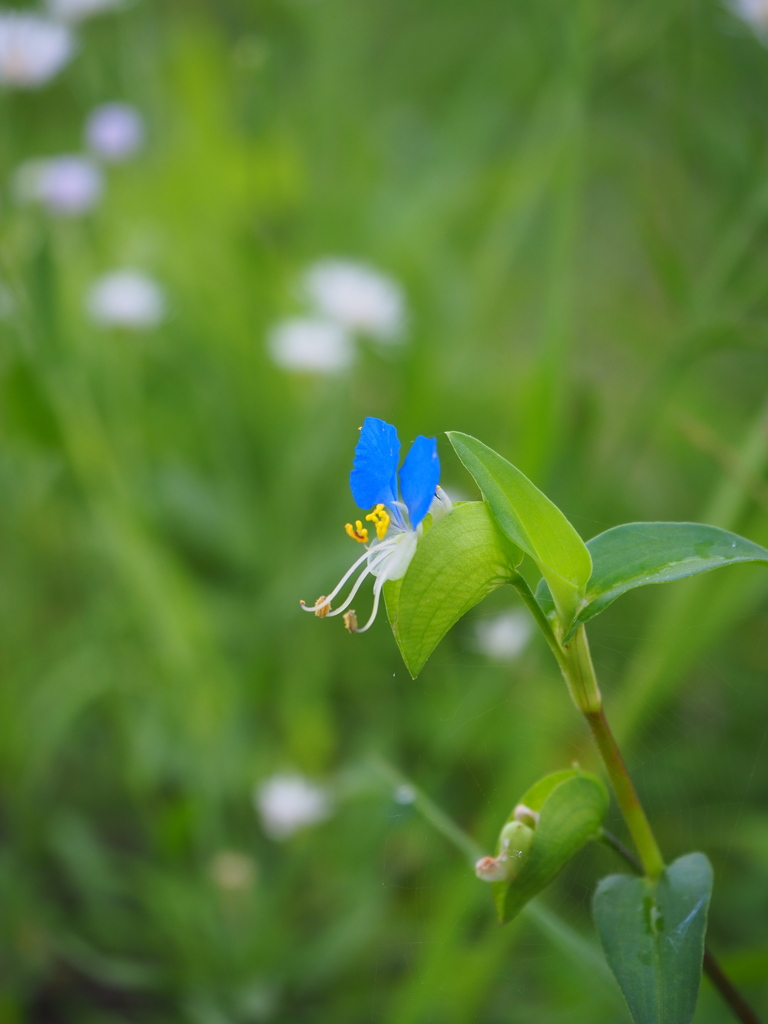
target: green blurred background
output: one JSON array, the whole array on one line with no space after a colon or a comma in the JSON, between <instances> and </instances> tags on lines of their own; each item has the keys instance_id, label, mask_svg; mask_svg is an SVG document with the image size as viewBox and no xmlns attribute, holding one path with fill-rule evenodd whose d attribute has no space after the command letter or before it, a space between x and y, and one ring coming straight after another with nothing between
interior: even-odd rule
<instances>
[{"instance_id":1,"label":"green blurred background","mask_svg":"<svg viewBox=\"0 0 768 1024\"><path fill-rule=\"evenodd\" d=\"M77 57L44 88L0 91L0 277L13 300L0 331L0 1022L405 1023L628 1022L617 988L600 964L588 903L596 879L619 866L602 850L586 850L526 915L502 930L462 854L394 786L401 771L488 851L516 798L542 773L595 758L546 648L534 638L514 661L493 660L477 648L476 624L515 604L501 591L453 630L415 683L408 678L383 615L364 638L300 613L298 600L324 594L358 552L341 529L355 513L347 483L357 428L367 414L396 422L403 440L456 428L476 435L517 463L560 504L585 538L628 519L705 520L768 542L766 402L768 397L768 52L751 28L714 0L573 0L143 0L80 23ZM717 870L708 942L757 1008L768 1014L768 713L765 570L742 568L627 596L589 628L608 709L667 856L702 848ZM409 315L402 345L357 341L357 362L342 375L292 373L274 364L265 341L274 323L300 310L295 284L307 267L328 256L362 260L401 283ZM97 103L132 102L147 119L147 145L133 160L108 168L104 199L84 217L59 217L15 201L10 183L21 160L80 150L83 120ZM140 267L164 287L169 315L154 331L107 330L88 321L83 299L93 278L118 266ZM329 819L278 842L265 831L253 803L254 786L281 772L299 772L333 794ZM448 493L471 498L472 484L442 439L440 447ZM705 980L695 1022L725 1021L727 1012Z\"/></svg>"}]
</instances>

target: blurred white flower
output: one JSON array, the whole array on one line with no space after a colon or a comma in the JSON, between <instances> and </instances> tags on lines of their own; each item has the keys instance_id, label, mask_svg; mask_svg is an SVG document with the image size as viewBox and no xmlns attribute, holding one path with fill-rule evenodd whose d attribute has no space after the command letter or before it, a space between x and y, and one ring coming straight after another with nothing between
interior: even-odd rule
<instances>
[{"instance_id":1,"label":"blurred white flower","mask_svg":"<svg viewBox=\"0 0 768 1024\"><path fill-rule=\"evenodd\" d=\"M77 155L64 155L52 158L32 160L22 163L14 174L13 185L17 197L23 202L38 202L54 213L71 216L84 213L94 207L102 195L104 183L101 169L89 158Z\"/></svg>"},{"instance_id":2,"label":"blurred white flower","mask_svg":"<svg viewBox=\"0 0 768 1024\"><path fill-rule=\"evenodd\" d=\"M137 270L123 269L106 274L95 281L88 292L86 303L88 315L97 325L144 329L154 328L165 318L166 304L163 290L152 278Z\"/></svg>"},{"instance_id":3,"label":"blurred white flower","mask_svg":"<svg viewBox=\"0 0 768 1024\"><path fill-rule=\"evenodd\" d=\"M768 0L731 0L728 4L733 13L747 23L757 32L762 34L768 32Z\"/></svg>"},{"instance_id":4,"label":"blurred white flower","mask_svg":"<svg viewBox=\"0 0 768 1024\"><path fill-rule=\"evenodd\" d=\"M133 156L141 147L144 141L145 131L143 118L136 108L128 104L115 102L103 104L95 108L87 119L85 132L87 144L96 155L109 162L120 162Z\"/></svg>"},{"instance_id":5,"label":"blurred white flower","mask_svg":"<svg viewBox=\"0 0 768 1024\"><path fill-rule=\"evenodd\" d=\"M414 788L408 784L401 784L396 787L393 795L396 803L403 805L408 805L413 804L416 800L417 794Z\"/></svg>"},{"instance_id":6,"label":"blurred white flower","mask_svg":"<svg viewBox=\"0 0 768 1024\"><path fill-rule=\"evenodd\" d=\"M338 324L314 318L289 318L278 323L270 330L267 341L268 348L274 361L278 366L291 371L322 374L340 374L351 366L355 354L353 342L347 331Z\"/></svg>"},{"instance_id":7,"label":"blurred white flower","mask_svg":"<svg viewBox=\"0 0 768 1024\"><path fill-rule=\"evenodd\" d=\"M256 880L258 873L257 865L254 859L248 855L234 850L221 850L213 856L209 865L209 873L212 880L221 890L240 891L250 888Z\"/></svg>"},{"instance_id":8,"label":"blurred white flower","mask_svg":"<svg viewBox=\"0 0 768 1024\"><path fill-rule=\"evenodd\" d=\"M331 813L331 799L326 789L298 774L276 774L258 785L254 791L254 804L260 816L264 830L272 839L280 841L286 839L303 827L319 823L327 819Z\"/></svg>"},{"instance_id":9,"label":"blurred white flower","mask_svg":"<svg viewBox=\"0 0 768 1024\"><path fill-rule=\"evenodd\" d=\"M0 83L21 88L33 88L43 85L59 72L72 57L75 46L72 32L65 26L35 14L0 9Z\"/></svg>"},{"instance_id":10,"label":"blurred white flower","mask_svg":"<svg viewBox=\"0 0 768 1024\"><path fill-rule=\"evenodd\" d=\"M522 610L513 610L489 619L479 620L476 627L477 645L479 650L488 657L500 661L511 661L517 658L528 644L532 631L530 615Z\"/></svg>"},{"instance_id":11,"label":"blurred white flower","mask_svg":"<svg viewBox=\"0 0 768 1024\"><path fill-rule=\"evenodd\" d=\"M91 16L123 5L122 0L47 0L47 6L50 14L57 18L68 21L79 21Z\"/></svg>"},{"instance_id":12,"label":"blurred white flower","mask_svg":"<svg viewBox=\"0 0 768 1024\"><path fill-rule=\"evenodd\" d=\"M405 319L405 304L402 288L393 279L362 263L330 258L319 261L308 268L301 282L302 293L317 312L351 330L369 334L382 341L391 342L401 340Z\"/></svg>"}]
</instances>

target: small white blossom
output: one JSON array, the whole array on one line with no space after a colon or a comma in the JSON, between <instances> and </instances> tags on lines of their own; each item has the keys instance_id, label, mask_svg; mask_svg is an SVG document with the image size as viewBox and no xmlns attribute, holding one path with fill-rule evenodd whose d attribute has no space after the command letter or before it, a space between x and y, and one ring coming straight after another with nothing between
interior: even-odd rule
<instances>
[{"instance_id":1,"label":"small white blossom","mask_svg":"<svg viewBox=\"0 0 768 1024\"><path fill-rule=\"evenodd\" d=\"M133 106L123 103L108 103L99 106L92 111L86 123L85 135L88 146L99 157L110 162L124 161L134 155L143 145L145 134L144 122L142 116Z\"/></svg>"},{"instance_id":2,"label":"small white blossom","mask_svg":"<svg viewBox=\"0 0 768 1024\"><path fill-rule=\"evenodd\" d=\"M749 25L757 34L764 34L768 32L768 0L731 0L728 4L733 13Z\"/></svg>"},{"instance_id":3,"label":"small white blossom","mask_svg":"<svg viewBox=\"0 0 768 1024\"><path fill-rule=\"evenodd\" d=\"M20 165L14 176L14 191L21 201L39 203L53 213L66 216L83 214L93 208L102 196L104 184L102 171L91 159L77 155L64 155L57 157L27 161Z\"/></svg>"},{"instance_id":4,"label":"small white blossom","mask_svg":"<svg viewBox=\"0 0 768 1024\"><path fill-rule=\"evenodd\" d=\"M122 0L48 0L47 5L49 12L55 17L67 21L75 22L106 11L123 6Z\"/></svg>"},{"instance_id":5,"label":"small white blossom","mask_svg":"<svg viewBox=\"0 0 768 1024\"><path fill-rule=\"evenodd\" d=\"M406 806L415 803L417 796L415 789L411 785L403 783L397 786L394 792L394 799L396 803Z\"/></svg>"},{"instance_id":6,"label":"small white blossom","mask_svg":"<svg viewBox=\"0 0 768 1024\"><path fill-rule=\"evenodd\" d=\"M512 661L520 655L527 645L532 632L530 617L524 610L513 610L499 615L492 619L480 620L477 624L477 645L480 651L488 657L500 661Z\"/></svg>"},{"instance_id":7,"label":"small white blossom","mask_svg":"<svg viewBox=\"0 0 768 1024\"><path fill-rule=\"evenodd\" d=\"M288 838L301 828L319 823L327 819L331 813L331 802L327 789L298 774L277 774L258 785L254 792L254 804L260 816L264 830L270 838L280 841Z\"/></svg>"},{"instance_id":8,"label":"small white blossom","mask_svg":"<svg viewBox=\"0 0 768 1024\"><path fill-rule=\"evenodd\" d=\"M142 329L148 329L158 326L164 318L166 311L164 292L153 279L138 270L124 269L109 273L96 280L89 290L86 303L89 316L97 325Z\"/></svg>"},{"instance_id":9,"label":"small white blossom","mask_svg":"<svg viewBox=\"0 0 768 1024\"><path fill-rule=\"evenodd\" d=\"M71 59L75 48L74 39L71 32L66 26L32 13L5 10L0 10L0 83L21 88L33 88L43 85L56 75Z\"/></svg>"},{"instance_id":10,"label":"small white blossom","mask_svg":"<svg viewBox=\"0 0 768 1024\"><path fill-rule=\"evenodd\" d=\"M404 329L405 305L402 289L396 281L363 263L329 258L317 262L305 272L301 285L303 295L317 312L351 331L368 334L384 342L400 341Z\"/></svg>"},{"instance_id":11,"label":"small white blossom","mask_svg":"<svg viewBox=\"0 0 768 1024\"><path fill-rule=\"evenodd\" d=\"M278 366L291 371L319 374L339 374L349 369L354 359L354 345L347 331L340 325L319 319L305 318L290 318L276 324L269 333L267 344L273 360Z\"/></svg>"}]
</instances>

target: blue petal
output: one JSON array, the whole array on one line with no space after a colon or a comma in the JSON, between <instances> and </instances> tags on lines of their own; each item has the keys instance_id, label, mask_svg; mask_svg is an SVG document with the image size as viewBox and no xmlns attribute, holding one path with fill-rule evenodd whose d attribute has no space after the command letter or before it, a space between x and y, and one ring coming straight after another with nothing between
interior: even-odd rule
<instances>
[{"instance_id":1,"label":"blue petal","mask_svg":"<svg viewBox=\"0 0 768 1024\"><path fill-rule=\"evenodd\" d=\"M395 427L378 418L367 417L364 422L356 448L353 469L350 476L350 484L354 501L361 509L369 509L379 503L391 506L397 499L397 481L396 474L399 458L400 444Z\"/></svg>"},{"instance_id":2,"label":"blue petal","mask_svg":"<svg viewBox=\"0 0 768 1024\"><path fill-rule=\"evenodd\" d=\"M415 528L424 518L428 511L439 482L440 470L436 439L419 435L413 443L400 471L400 484L402 497L408 509L411 526Z\"/></svg>"}]
</instances>

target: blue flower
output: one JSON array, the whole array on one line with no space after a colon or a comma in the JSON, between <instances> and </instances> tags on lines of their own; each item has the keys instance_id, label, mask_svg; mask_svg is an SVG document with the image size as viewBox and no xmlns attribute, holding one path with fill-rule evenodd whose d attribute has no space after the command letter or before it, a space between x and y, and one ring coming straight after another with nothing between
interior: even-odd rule
<instances>
[{"instance_id":1,"label":"blue flower","mask_svg":"<svg viewBox=\"0 0 768 1024\"><path fill-rule=\"evenodd\" d=\"M395 426L370 416L364 422L356 448L350 484L354 500L361 509L372 509L365 517L377 536L369 543L369 528L360 520L345 525L346 532L350 537L366 546L366 551L352 566L329 596L320 598L312 607L301 604L304 609L322 617L344 614L344 622L350 632L365 632L376 618L384 582L404 577L423 532L423 520L429 511L436 516L451 510L451 503L439 484L440 467L435 438L416 437L398 473L400 444ZM373 609L365 626L358 628L354 610L347 610L365 578L370 575L375 576ZM347 598L339 608L331 610L331 602L359 568L361 570Z\"/></svg>"}]
</instances>

